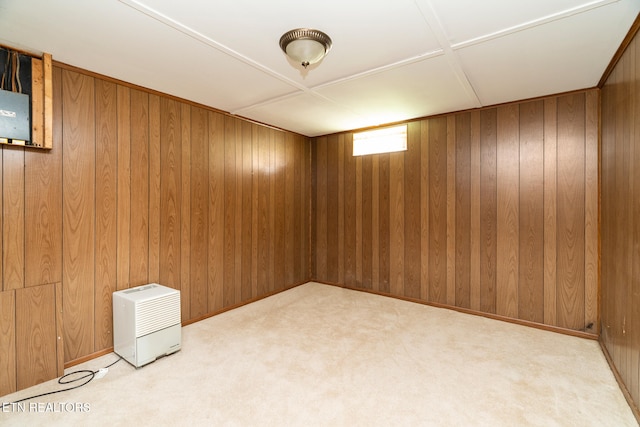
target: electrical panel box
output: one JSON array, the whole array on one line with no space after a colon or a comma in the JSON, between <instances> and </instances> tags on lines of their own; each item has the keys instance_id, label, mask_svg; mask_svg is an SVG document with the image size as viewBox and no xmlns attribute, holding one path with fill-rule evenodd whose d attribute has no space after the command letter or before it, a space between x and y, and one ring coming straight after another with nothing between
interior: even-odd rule
<instances>
[{"instance_id":1,"label":"electrical panel box","mask_svg":"<svg viewBox=\"0 0 640 427\"><path fill-rule=\"evenodd\" d=\"M4 138L13 140L30 141L31 136L29 96L25 94L3 90L0 90L0 138Z\"/></svg>"},{"instance_id":2,"label":"electrical panel box","mask_svg":"<svg viewBox=\"0 0 640 427\"><path fill-rule=\"evenodd\" d=\"M163 286L156 283L145 285L114 292L113 297L114 351L137 368L154 361L160 357L174 353L181 349L181 330L180 291Z\"/></svg>"}]
</instances>

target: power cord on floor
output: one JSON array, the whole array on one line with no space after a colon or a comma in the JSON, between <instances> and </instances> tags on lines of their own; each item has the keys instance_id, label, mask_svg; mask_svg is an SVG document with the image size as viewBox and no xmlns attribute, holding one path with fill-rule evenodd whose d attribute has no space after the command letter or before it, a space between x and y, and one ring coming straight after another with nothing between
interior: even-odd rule
<instances>
[{"instance_id":1,"label":"power cord on floor","mask_svg":"<svg viewBox=\"0 0 640 427\"><path fill-rule=\"evenodd\" d=\"M87 370L79 370L65 374L58 379L58 384L62 385L71 384L83 380L87 380L79 384L74 386L37 395L27 397L10 403L11 405L32 399L67 391L81 387L93 380L100 371L105 370L119 362L123 358L120 356L117 360L97 371ZM79 374L85 374L76 378L68 378Z\"/></svg>"}]
</instances>

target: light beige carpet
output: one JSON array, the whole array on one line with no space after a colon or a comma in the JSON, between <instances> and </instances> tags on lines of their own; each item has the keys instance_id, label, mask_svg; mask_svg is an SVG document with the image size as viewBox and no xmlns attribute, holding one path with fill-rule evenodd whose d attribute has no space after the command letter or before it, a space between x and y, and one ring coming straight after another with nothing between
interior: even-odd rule
<instances>
[{"instance_id":1,"label":"light beige carpet","mask_svg":"<svg viewBox=\"0 0 640 427\"><path fill-rule=\"evenodd\" d=\"M221 425L244 426L373 426L377 425L452 426L633 426L637 424L596 342L451 311L315 283L309 283L183 328L183 350L136 370L123 360L110 368L108 374L79 389L26 402L26 410L0 413L1 426L73 425L84 426L162 425L181 426ZM0 399L4 403L61 387L54 380ZM112 362L117 355L109 354L66 371L86 368L95 370Z\"/></svg>"}]
</instances>

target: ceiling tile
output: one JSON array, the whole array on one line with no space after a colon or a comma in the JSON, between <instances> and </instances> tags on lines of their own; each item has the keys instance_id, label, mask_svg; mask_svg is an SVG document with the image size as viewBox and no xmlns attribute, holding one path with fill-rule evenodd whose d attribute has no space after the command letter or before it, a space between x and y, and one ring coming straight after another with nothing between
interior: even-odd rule
<instances>
[{"instance_id":1,"label":"ceiling tile","mask_svg":"<svg viewBox=\"0 0 640 427\"><path fill-rule=\"evenodd\" d=\"M524 1L502 0L459 0L455 1L447 0L417 0L421 2L430 3L439 19L452 45L456 44L518 26L588 4L601 3L610 3L610 0L606 0L598 2L581 0L546 0Z\"/></svg>"},{"instance_id":2,"label":"ceiling tile","mask_svg":"<svg viewBox=\"0 0 640 427\"><path fill-rule=\"evenodd\" d=\"M477 44L460 49L456 52L468 77L483 105L488 105L573 90L595 87L638 12L638 5L631 2L620 2L604 8L600 8Z\"/></svg>"},{"instance_id":3,"label":"ceiling tile","mask_svg":"<svg viewBox=\"0 0 640 427\"><path fill-rule=\"evenodd\" d=\"M315 90L320 94L355 111L363 117L365 126L372 126L451 111L451 109L465 109L479 106L473 93L468 92L466 85L458 79L445 56L439 56L382 72L326 86Z\"/></svg>"}]
</instances>

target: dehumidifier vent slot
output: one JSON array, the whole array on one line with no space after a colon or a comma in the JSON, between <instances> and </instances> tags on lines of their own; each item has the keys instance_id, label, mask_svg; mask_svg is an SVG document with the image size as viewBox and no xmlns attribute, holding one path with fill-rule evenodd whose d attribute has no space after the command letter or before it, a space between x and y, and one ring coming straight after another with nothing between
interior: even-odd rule
<instances>
[{"instance_id":1,"label":"dehumidifier vent slot","mask_svg":"<svg viewBox=\"0 0 640 427\"><path fill-rule=\"evenodd\" d=\"M159 297L145 301L141 301L137 303L135 309L136 315L136 337L140 337L167 327L180 323L180 302L179 293Z\"/></svg>"}]
</instances>

